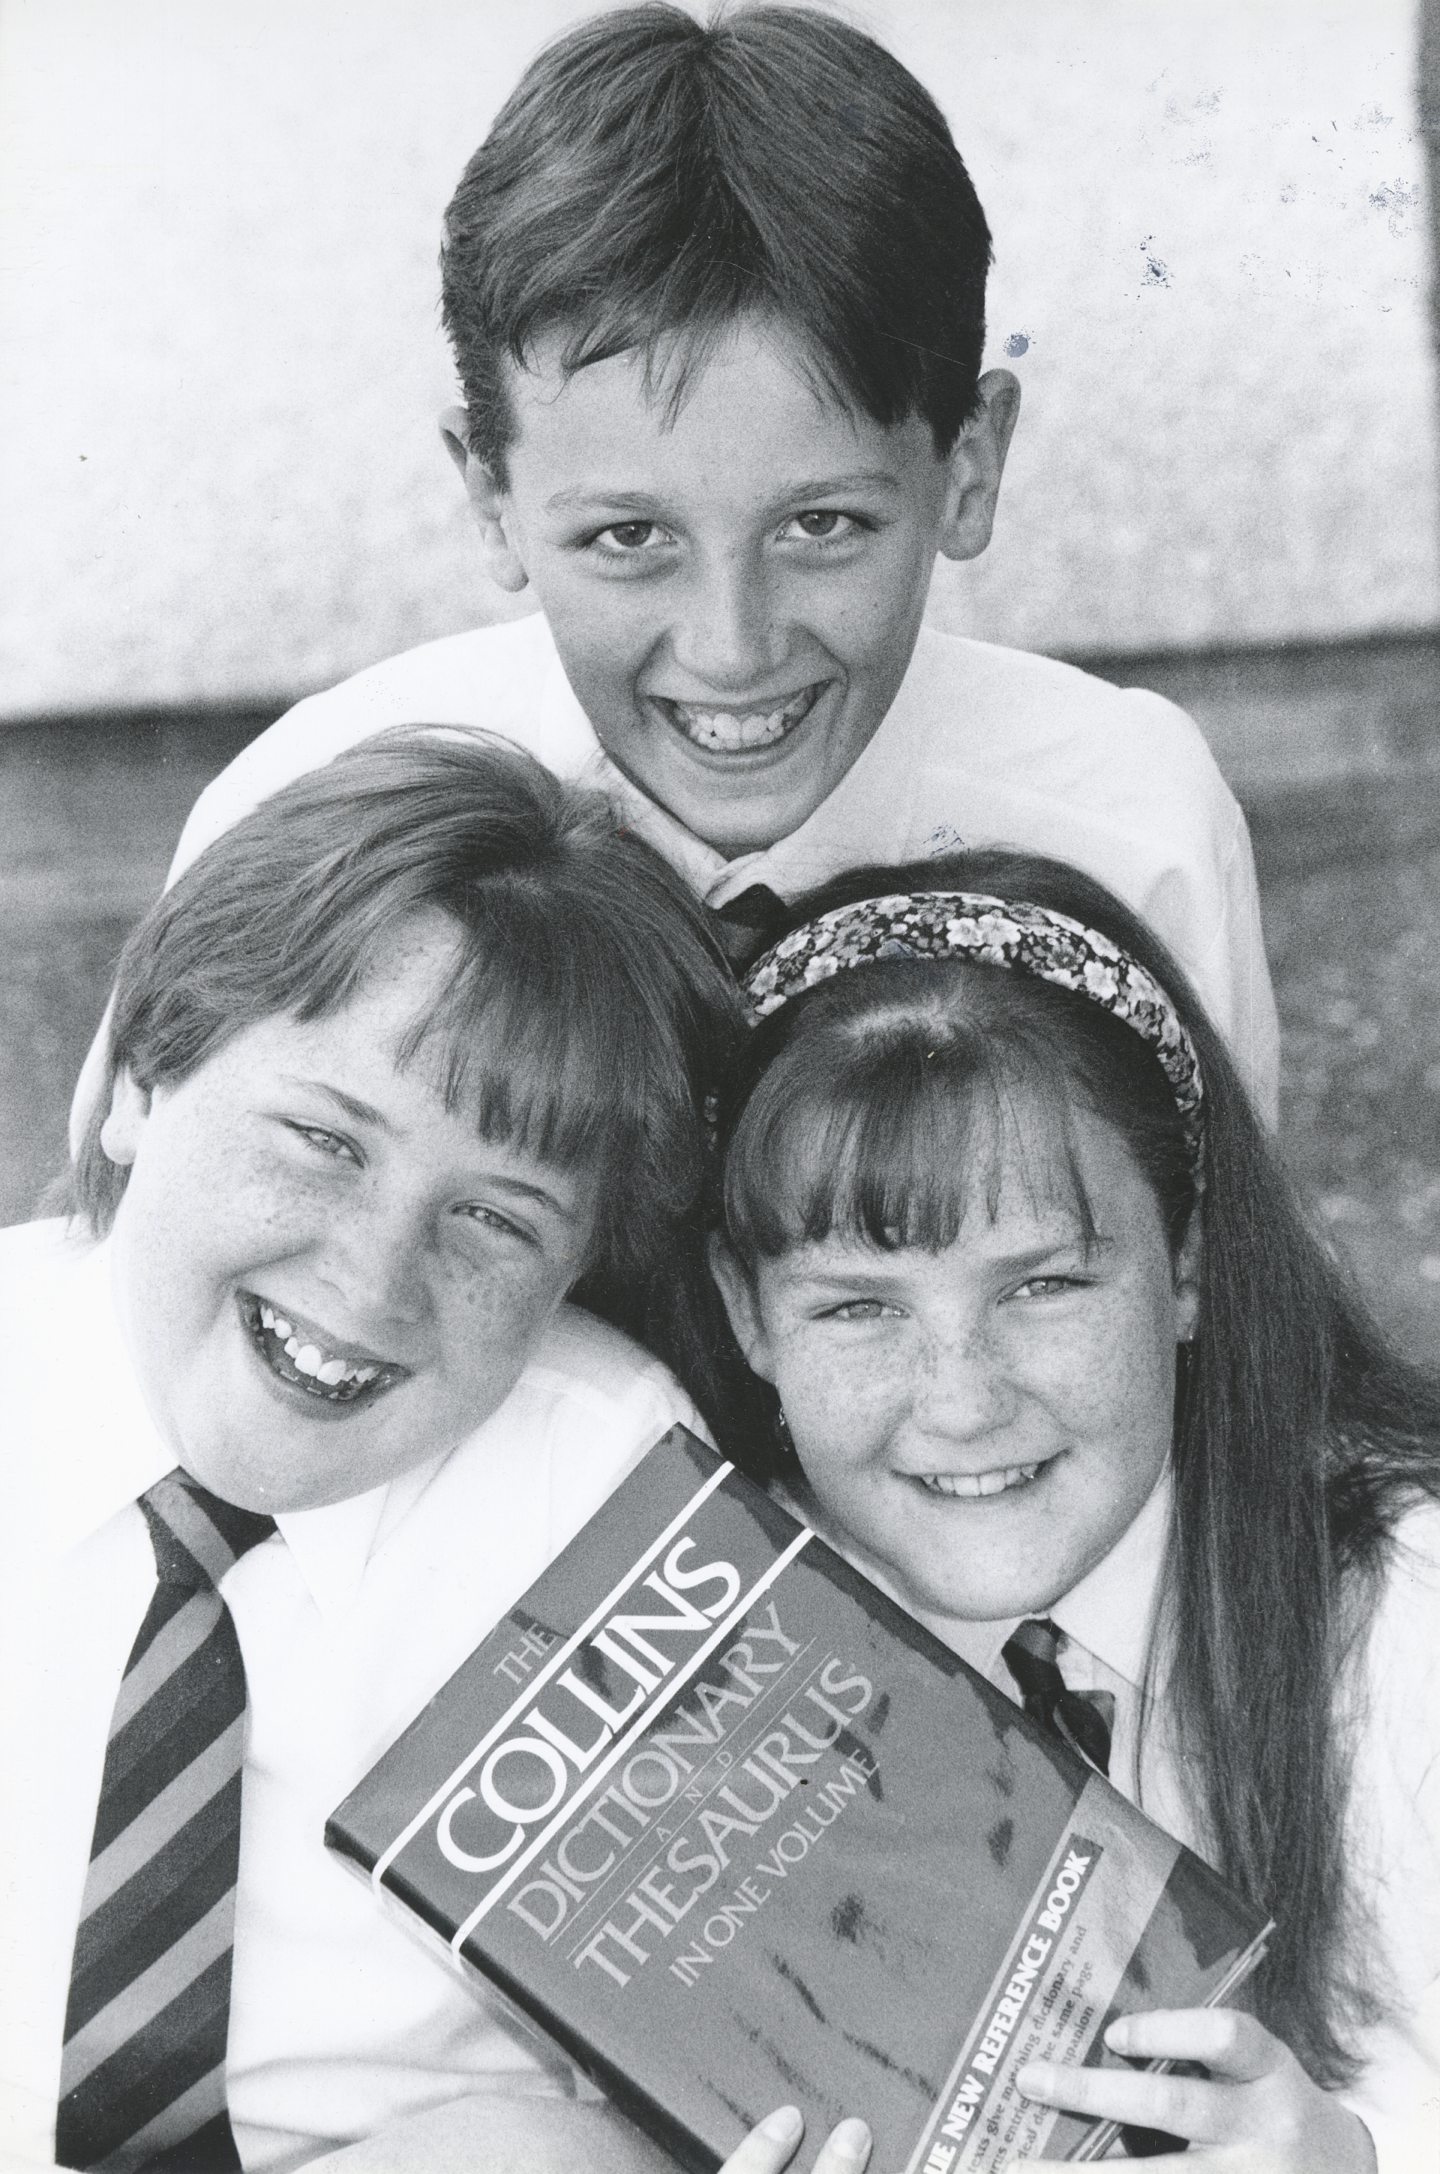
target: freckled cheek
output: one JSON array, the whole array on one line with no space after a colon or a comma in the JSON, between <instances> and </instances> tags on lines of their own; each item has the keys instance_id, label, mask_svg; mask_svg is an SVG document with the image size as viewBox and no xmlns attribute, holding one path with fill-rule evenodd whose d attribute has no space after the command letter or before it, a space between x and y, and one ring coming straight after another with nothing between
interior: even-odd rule
<instances>
[{"instance_id":1,"label":"freckled cheek","mask_svg":"<svg viewBox=\"0 0 1440 2174\"><path fill-rule=\"evenodd\" d=\"M510 1367L517 1373L563 1300L565 1285L552 1268L539 1271L521 1266L476 1263L442 1258L434 1270L431 1288L449 1363L465 1376L488 1378Z\"/></svg>"},{"instance_id":2,"label":"freckled cheek","mask_svg":"<svg viewBox=\"0 0 1440 2174\"><path fill-rule=\"evenodd\" d=\"M1066 1433L1075 1438L1107 1444L1113 1454L1146 1457L1169 1438L1174 1377L1167 1372L1167 1352L1161 1344L1116 1333L1069 1347L1068 1353L1042 1368L1030 1368L1026 1382L1031 1394L1056 1416Z\"/></svg>"},{"instance_id":3,"label":"freckled cheek","mask_svg":"<svg viewBox=\"0 0 1440 2174\"><path fill-rule=\"evenodd\" d=\"M812 1445L816 1455L839 1465L860 1464L881 1451L903 1416L910 1389L903 1364L883 1353L801 1353L792 1350L781 1354L777 1385L793 1436L801 1447Z\"/></svg>"}]
</instances>

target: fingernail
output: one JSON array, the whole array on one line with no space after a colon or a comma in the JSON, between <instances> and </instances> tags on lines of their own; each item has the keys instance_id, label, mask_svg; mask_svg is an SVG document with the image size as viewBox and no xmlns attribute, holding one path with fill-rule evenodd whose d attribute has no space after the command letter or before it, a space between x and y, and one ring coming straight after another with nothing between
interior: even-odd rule
<instances>
[{"instance_id":1,"label":"fingernail","mask_svg":"<svg viewBox=\"0 0 1440 2174\"><path fill-rule=\"evenodd\" d=\"M841 2123L833 2133L831 2141L837 2155L858 2163L864 2160L870 2151L872 2139L867 2123L857 2118L849 2118Z\"/></svg>"},{"instance_id":2,"label":"fingernail","mask_svg":"<svg viewBox=\"0 0 1440 2174\"><path fill-rule=\"evenodd\" d=\"M784 2106L770 2113L759 2125L759 2133L768 2140L780 2143L788 2143L798 2139L803 2126L802 2117L798 2108L791 2106Z\"/></svg>"},{"instance_id":3,"label":"fingernail","mask_svg":"<svg viewBox=\"0 0 1440 2174\"><path fill-rule=\"evenodd\" d=\"M1123 2055L1130 2050L1132 2043L1132 2027L1128 2018L1120 2018L1111 2024L1105 2034L1105 2043L1110 2050Z\"/></svg>"},{"instance_id":4,"label":"fingernail","mask_svg":"<svg viewBox=\"0 0 1440 2174\"><path fill-rule=\"evenodd\" d=\"M1022 2095L1040 2097L1048 2096L1054 2088L1054 2071L1049 2063L1032 2061L1022 2065L1016 2076L1016 2084Z\"/></svg>"}]
</instances>

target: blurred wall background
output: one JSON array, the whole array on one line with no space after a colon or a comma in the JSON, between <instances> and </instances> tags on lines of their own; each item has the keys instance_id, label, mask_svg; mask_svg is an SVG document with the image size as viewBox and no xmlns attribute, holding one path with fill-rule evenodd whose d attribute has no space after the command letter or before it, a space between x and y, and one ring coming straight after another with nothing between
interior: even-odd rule
<instances>
[{"instance_id":1,"label":"blurred wall background","mask_svg":"<svg viewBox=\"0 0 1440 2174\"><path fill-rule=\"evenodd\" d=\"M435 256L441 210L463 162L528 56L590 0L6 0L0 19L0 717L122 706L282 701L401 647L496 614L432 420L452 386L437 319ZM1412 0L867 0L849 12L896 48L942 99L997 236L990 351L1023 378L1026 404L993 550L975 567L942 570L931 609L948 626L1069 653L1224 647L1431 627L1440 621L1435 412L1427 305L1428 255Z\"/></svg>"}]
</instances>

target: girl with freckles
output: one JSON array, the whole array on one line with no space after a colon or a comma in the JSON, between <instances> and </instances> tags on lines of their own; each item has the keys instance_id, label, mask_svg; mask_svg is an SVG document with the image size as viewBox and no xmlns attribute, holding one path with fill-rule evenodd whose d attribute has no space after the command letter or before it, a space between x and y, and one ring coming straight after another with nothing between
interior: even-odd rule
<instances>
[{"instance_id":1,"label":"girl with freckles","mask_svg":"<svg viewBox=\"0 0 1440 2174\"><path fill-rule=\"evenodd\" d=\"M1029 2065L1021 2085L1035 2100L1123 2123L1131 2156L1259 2174L1407 2174L1440 2153L1440 1716L1432 1673L1440 1606L1440 1387L1390 1350L1307 1225L1217 1035L1167 953L1108 892L1058 863L991 851L844 877L808 900L745 981L754 1029L720 1100L723 1199L711 1259L737 1346L713 1389L728 1447L992 1682L1073 1743L1153 1817L1205 1856L1278 1927L1249 1995L1254 2011L1156 2011L1111 2026L1112 2068Z\"/></svg>"}]
</instances>

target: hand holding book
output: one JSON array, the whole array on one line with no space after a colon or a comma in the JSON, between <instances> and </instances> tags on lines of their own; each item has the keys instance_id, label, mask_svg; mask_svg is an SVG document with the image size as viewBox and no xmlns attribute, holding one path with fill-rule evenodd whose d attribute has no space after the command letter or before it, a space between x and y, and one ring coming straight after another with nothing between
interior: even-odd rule
<instances>
[{"instance_id":1,"label":"hand holding book","mask_svg":"<svg viewBox=\"0 0 1440 2174\"><path fill-rule=\"evenodd\" d=\"M1237 2151L1262 2153L1266 2174L1375 2174L1375 2150L1362 2120L1312 2081L1288 2048L1252 2016L1230 2009L1176 2009L1134 2014L1114 2022L1104 2037L1110 2051L1128 2058L1202 2066L1203 2076L1030 2063L1016 2079L1026 2095L1071 2113L1164 2130L1185 2141L1176 2152L1149 2160L1156 2174L1195 2174L1207 2164L1235 2166ZM1057 2174L1059 2162L1034 2160L1027 2174Z\"/></svg>"},{"instance_id":2,"label":"hand holding book","mask_svg":"<svg viewBox=\"0 0 1440 2174\"><path fill-rule=\"evenodd\" d=\"M1098 2158L1115 2130L1025 2096L1016 2072L1037 2055L1077 2065L1116 2061L1103 2036L1114 2017L1156 1999L1224 2002L1260 1954L1264 1925L1201 1864L734 1469L678 1428L646 1458L330 1820L326 1838L418 1927L544 2029L690 2174L781 2174L800 2140L749 2126L783 2094L794 2095L813 2139L838 2126L805 2174L859 2174L846 2111L861 2108L886 2174L986 2174L1045 2151Z\"/></svg>"},{"instance_id":3,"label":"hand holding book","mask_svg":"<svg viewBox=\"0 0 1440 2174\"><path fill-rule=\"evenodd\" d=\"M718 2174L785 2174L802 2174L801 2165L793 2159L804 2135L804 2123L798 2108L787 2106L775 2110L756 2126L720 2169ZM870 2159L872 2138L865 2122L851 2118L840 2122L825 2142L807 2174L862 2174Z\"/></svg>"}]
</instances>

